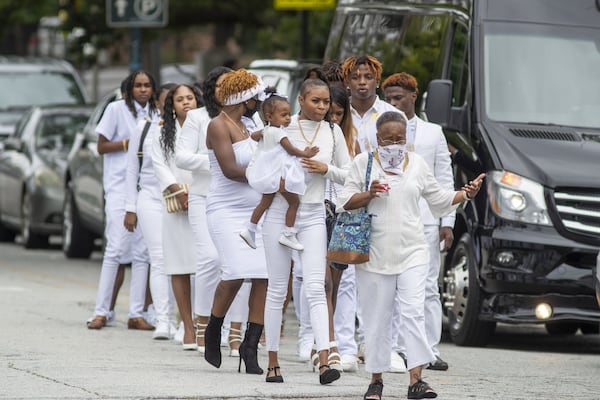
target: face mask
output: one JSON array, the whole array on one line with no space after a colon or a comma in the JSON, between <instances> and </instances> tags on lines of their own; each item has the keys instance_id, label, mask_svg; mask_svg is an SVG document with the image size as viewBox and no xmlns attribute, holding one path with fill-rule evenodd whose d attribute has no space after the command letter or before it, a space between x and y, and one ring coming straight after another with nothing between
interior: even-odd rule
<instances>
[{"instance_id":1,"label":"face mask","mask_svg":"<svg viewBox=\"0 0 600 400\"><path fill-rule=\"evenodd\" d=\"M406 145L398 144L392 144L394 145L382 146L378 146L378 150L379 158L382 168L386 171L396 173L402 169L402 164L404 160L404 154L406 150Z\"/></svg>"}]
</instances>

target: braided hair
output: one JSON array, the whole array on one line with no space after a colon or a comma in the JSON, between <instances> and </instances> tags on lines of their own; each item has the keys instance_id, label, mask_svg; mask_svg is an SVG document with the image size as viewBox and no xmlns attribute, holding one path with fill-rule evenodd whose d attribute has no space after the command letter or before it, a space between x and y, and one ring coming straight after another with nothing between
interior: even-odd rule
<instances>
[{"instance_id":1,"label":"braided hair","mask_svg":"<svg viewBox=\"0 0 600 400\"><path fill-rule=\"evenodd\" d=\"M202 85L201 91L204 104L209 115L212 118L216 117L219 113L222 107L221 103L216 97L215 93L217 80L224 74L232 71L229 67L220 66L211 70L208 74Z\"/></svg>"},{"instance_id":2,"label":"braided hair","mask_svg":"<svg viewBox=\"0 0 600 400\"><path fill-rule=\"evenodd\" d=\"M191 90L196 100L197 108L200 103L202 97L200 92L195 85L179 84L169 90L165 99L163 121L163 125L161 129L160 142L165 158L166 162L174 155L175 149L175 142L177 129L176 126L176 117L174 109L174 96L178 89L182 87L186 87Z\"/></svg>"},{"instance_id":3,"label":"braided hair","mask_svg":"<svg viewBox=\"0 0 600 400\"><path fill-rule=\"evenodd\" d=\"M148 101L149 107L149 114L151 115L157 113L156 103L155 99L156 93L156 83L153 77L149 72L142 70L137 70L130 75L129 79L126 83L126 90L125 103L132 114L137 120L137 112L134 103L133 90L135 82L137 76L142 75L146 75L149 79L152 89L152 95Z\"/></svg>"}]
</instances>

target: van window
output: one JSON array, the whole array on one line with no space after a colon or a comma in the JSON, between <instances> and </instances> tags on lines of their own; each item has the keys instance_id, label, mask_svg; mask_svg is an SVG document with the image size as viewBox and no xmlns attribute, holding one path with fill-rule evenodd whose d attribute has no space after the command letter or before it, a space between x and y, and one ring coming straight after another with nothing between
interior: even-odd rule
<instances>
[{"instance_id":1,"label":"van window","mask_svg":"<svg viewBox=\"0 0 600 400\"><path fill-rule=\"evenodd\" d=\"M429 81L441 73L440 66L444 46L452 17L448 15L408 15L377 10L351 12L347 14L338 14L332 27L326 59L335 59L342 61L350 55L369 54L378 58L383 64L383 79L394 73L404 71L414 75L422 88L426 88Z\"/></svg>"},{"instance_id":2,"label":"van window","mask_svg":"<svg viewBox=\"0 0 600 400\"><path fill-rule=\"evenodd\" d=\"M0 76L0 86L2 89L0 96L0 109L4 109L20 107L27 107L39 105L72 104L85 104L85 99L79 88L77 83L73 77L69 74L57 72L32 72L25 71L21 72L3 72Z\"/></svg>"},{"instance_id":3,"label":"van window","mask_svg":"<svg viewBox=\"0 0 600 400\"><path fill-rule=\"evenodd\" d=\"M453 83L453 93L452 106L461 106L465 103L469 73L468 46L469 32L467 27L460 23L456 23L454 32L453 41L451 49L449 72L448 77Z\"/></svg>"},{"instance_id":4,"label":"van window","mask_svg":"<svg viewBox=\"0 0 600 400\"><path fill-rule=\"evenodd\" d=\"M484 45L483 58L484 72L485 108L487 116L494 120L508 122L550 124L594 128L600 127L600 80L597 75L600 70L600 29L553 25L494 22L484 26Z\"/></svg>"}]
</instances>

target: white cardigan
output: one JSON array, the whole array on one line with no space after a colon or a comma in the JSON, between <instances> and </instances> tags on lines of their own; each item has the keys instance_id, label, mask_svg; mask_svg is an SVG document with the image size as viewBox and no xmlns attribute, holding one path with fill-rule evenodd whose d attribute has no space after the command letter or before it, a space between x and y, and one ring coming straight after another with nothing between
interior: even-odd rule
<instances>
[{"instance_id":1,"label":"white cardigan","mask_svg":"<svg viewBox=\"0 0 600 400\"><path fill-rule=\"evenodd\" d=\"M456 209L458 205L451 205L456 192L443 189L436 180L424 159L411 151L407 156L408 164L402 176L387 176L391 189L388 197L375 198L371 200L367 208L373 215L370 240L370 261L356 265L368 271L388 275L400 274L410 268L429 263L429 255L428 246L425 238L419 203L421 197L425 198L432 213L438 218ZM339 198L338 212L345 211L344 206L354 194L365 191L365 176L369 153L362 153L356 156L346 179L343 192ZM374 158L370 181L377 179L385 174L378 162Z\"/></svg>"}]
</instances>

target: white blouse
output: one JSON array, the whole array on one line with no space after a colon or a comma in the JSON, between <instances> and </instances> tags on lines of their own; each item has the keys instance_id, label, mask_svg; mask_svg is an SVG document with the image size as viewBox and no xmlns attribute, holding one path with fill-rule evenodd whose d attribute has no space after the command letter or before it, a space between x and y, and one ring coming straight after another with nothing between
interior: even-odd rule
<instances>
[{"instance_id":1,"label":"white blouse","mask_svg":"<svg viewBox=\"0 0 600 400\"><path fill-rule=\"evenodd\" d=\"M367 208L368 212L373 214L370 241L370 261L356 265L366 270L386 275L400 274L410 268L429 263L430 257L424 231L419 204L419 200L422 196L427 202L432 213L438 217L456 209L458 205L452 205L456 191L442 189L433 175L424 159L416 153L407 153L408 163L402 176L386 175L390 187L389 196L372 199ZM356 156L345 183L343 192L340 196L337 211L345 211L344 206L353 195L365 191L365 176L369 153L364 152ZM370 182L385 175L377 160L373 159Z\"/></svg>"}]
</instances>

